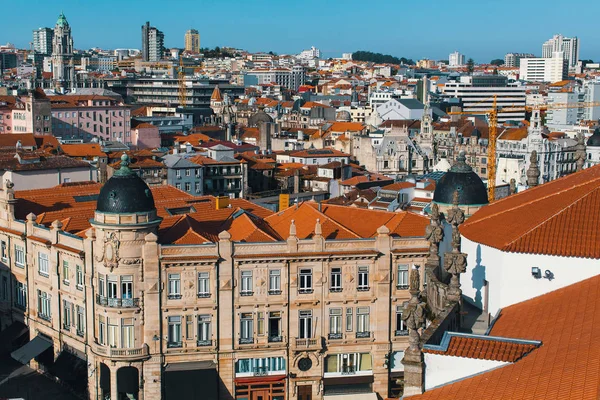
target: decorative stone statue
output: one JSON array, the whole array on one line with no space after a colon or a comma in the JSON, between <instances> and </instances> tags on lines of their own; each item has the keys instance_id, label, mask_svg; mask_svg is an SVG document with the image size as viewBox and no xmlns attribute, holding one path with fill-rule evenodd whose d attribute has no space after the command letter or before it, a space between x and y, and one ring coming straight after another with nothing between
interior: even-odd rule
<instances>
[{"instance_id":1,"label":"decorative stone statue","mask_svg":"<svg viewBox=\"0 0 600 400\"><path fill-rule=\"evenodd\" d=\"M459 225L464 222L465 218L464 212L458 207L458 192L456 191L454 195L453 207L448 212L448 216L447 220L452 226L452 252L446 253L444 260L444 269L452 276L449 285L448 300L460 302L461 300L462 292L460 289L460 282L459 278L460 274L465 272L467 263L466 260L467 255L461 252L461 238L459 229Z\"/></svg>"},{"instance_id":2,"label":"decorative stone statue","mask_svg":"<svg viewBox=\"0 0 600 400\"><path fill-rule=\"evenodd\" d=\"M439 244L442 240L444 234L440 220L439 206L434 202L431 209L430 224L426 227L425 238L430 244L429 254L427 260L426 268L431 269L435 269L439 264Z\"/></svg>"},{"instance_id":3,"label":"decorative stone statue","mask_svg":"<svg viewBox=\"0 0 600 400\"><path fill-rule=\"evenodd\" d=\"M583 133L579 132L577 139L578 141L576 147L575 157L576 161L576 170L581 171L584 167L587 156L585 141Z\"/></svg>"},{"instance_id":4,"label":"decorative stone statue","mask_svg":"<svg viewBox=\"0 0 600 400\"><path fill-rule=\"evenodd\" d=\"M516 185L516 181L513 177L510 181L509 191L510 195L515 194L517 191Z\"/></svg>"},{"instance_id":5,"label":"decorative stone statue","mask_svg":"<svg viewBox=\"0 0 600 400\"><path fill-rule=\"evenodd\" d=\"M533 187L537 186L539 182L539 178L541 174L539 168L537 158L537 151L533 150L530 157L530 165L526 173L527 177L527 183L528 187Z\"/></svg>"},{"instance_id":6,"label":"decorative stone statue","mask_svg":"<svg viewBox=\"0 0 600 400\"><path fill-rule=\"evenodd\" d=\"M415 354L421 354L421 349L419 329L424 325L426 314L426 304L420 300L420 274L418 268L414 268L411 272L410 281L410 288L411 298L406 305L402 314L402 318L408 328L409 338L409 347L406 351Z\"/></svg>"}]
</instances>

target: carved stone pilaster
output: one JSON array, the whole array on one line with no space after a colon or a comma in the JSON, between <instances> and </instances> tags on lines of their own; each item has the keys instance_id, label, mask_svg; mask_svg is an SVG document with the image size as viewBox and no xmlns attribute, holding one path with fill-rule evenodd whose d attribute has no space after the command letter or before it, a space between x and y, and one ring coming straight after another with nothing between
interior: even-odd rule
<instances>
[{"instance_id":1,"label":"carved stone pilaster","mask_svg":"<svg viewBox=\"0 0 600 400\"><path fill-rule=\"evenodd\" d=\"M426 261L426 268L428 272L427 276L432 276L430 275L439 265L440 258L439 255L439 244L442 240L444 235L440 218L439 208L437 204L433 202L430 220L430 224L426 227L425 238L430 244L429 254Z\"/></svg>"},{"instance_id":2,"label":"carved stone pilaster","mask_svg":"<svg viewBox=\"0 0 600 400\"><path fill-rule=\"evenodd\" d=\"M452 301L461 302L461 298L462 292L460 288L460 274L466 271L467 254L461 252L461 237L459 229L459 225L464 222L465 218L464 212L458 207L458 192L455 191L453 201L453 207L448 212L447 221L452 225L452 251L445 254L444 269L452 276L449 284L448 299L446 300Z\"/></svg>"}]
</instances>

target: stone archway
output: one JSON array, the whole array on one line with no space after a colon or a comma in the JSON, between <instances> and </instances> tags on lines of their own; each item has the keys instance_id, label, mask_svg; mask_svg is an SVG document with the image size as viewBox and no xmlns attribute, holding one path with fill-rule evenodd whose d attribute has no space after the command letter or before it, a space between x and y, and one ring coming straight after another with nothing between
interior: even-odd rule
<instances>
[{"instance_id":1,"label":"stone archway","mask_svg":"<svg viewBox=\"0 0 600 400\"><path fill-rule=\"evenodd\" d=\"M128 366L117 369L117 385L118 399L113 400L137 400L139 397L139 370L135 367Z\"/></svg>"},{"instance_id":2,"label":"stone archway","mask_svg":"<svg viewBox=\"0 0 600 400\"><path fill-rule=\"evenodd\" d=\"M111 393L111 373L109 368L105 363L100 363L99 370L99 374L100 378L99 380L100 398L104 400L105 399L110 399Z\"/></svg>"}]
</instances>

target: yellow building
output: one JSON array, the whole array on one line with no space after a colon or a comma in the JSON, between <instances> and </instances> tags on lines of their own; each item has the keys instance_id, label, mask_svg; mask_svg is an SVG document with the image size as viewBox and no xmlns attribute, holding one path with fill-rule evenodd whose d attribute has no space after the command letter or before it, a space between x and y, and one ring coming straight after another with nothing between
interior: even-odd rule
<instances>
[{"instance_id":1,"label":"yellow building","mask_svg":"<svg viewBox=\"0 0 600 400\"><path fill-rule=\"evenodd\" d=\"M185 50L194 53L199 53L200 51L200 36L198 31L194 29L189 29L191 30L186 31L185 38Z\"/></svg>"}]
</instances>

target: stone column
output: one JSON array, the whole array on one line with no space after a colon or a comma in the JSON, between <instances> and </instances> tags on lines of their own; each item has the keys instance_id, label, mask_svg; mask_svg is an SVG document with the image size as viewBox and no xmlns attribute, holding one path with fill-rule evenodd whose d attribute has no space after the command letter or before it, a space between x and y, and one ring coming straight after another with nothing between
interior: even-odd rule
<instances>
[{"instance_id":1,"label":"stone column","mask_svg":"<svg viewBox=\"0 0 600 400\"><path fill-rule=\"evenodd\" d=\"M110 378L111 386L110 384L111 392L111 400L118 400L117 379L117 374L118 366L116 365L109 365L110 373Z\"/></svg>"},{"instance_id":2,"label":"stone column","mask_svg":"<svg viewBox=\"0 0 600 400\"><path fill-rule=\"evenodd\" d=\"M462 294L459 276L466 271L466 254L460 252L461 235L458 226L465 221L464 213L458 206L458 191L455 191L453 201L453 207L447 211L447 220L452 226L452 252L445 254L444 265L445 270L451 275L447 300L460 303Z\"/></svg>"}]
</instances>

